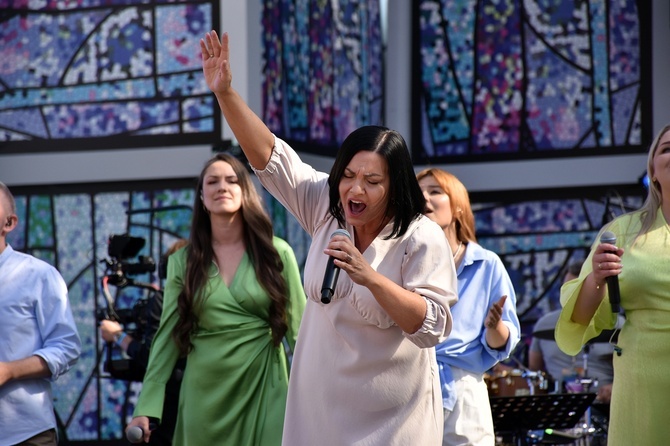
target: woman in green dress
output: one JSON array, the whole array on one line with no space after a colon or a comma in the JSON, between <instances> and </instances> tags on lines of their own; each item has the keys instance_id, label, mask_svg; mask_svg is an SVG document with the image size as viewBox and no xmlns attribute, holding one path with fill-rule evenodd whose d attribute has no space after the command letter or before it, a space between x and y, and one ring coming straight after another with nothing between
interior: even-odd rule
<instances>
[{"instance_id":1,"label":"woman in green dress","mask_svg":"<svg viewBox=\"0 0 670 446\"><path fill-rule=\"evenodd\" d=\"M186 357L187 363L183 378L173 445L280 445L288 385L288 362L283 338L293 350L306 300L297 263L292 249L285 241L274 236L271 221L262 206L260 198L244 164L229 154L218 154L206 163L199 177L188 245L170 256L161 322L152 346L148 367L133 418L128 427L139 426L143 431L143 440L148 442L150 435L150 419L160 422L166 384L177 358Z\"/></svg>"},{"instance_id":2,"label":"woman in green dress","mask_svg":"<svg viewBox=\"0 0 670 446\"><path fill-rule=\"evenodd\" d=\"M617 277L620 289L620 305L625 314L625 321L619 335L613 361L614 371L608 432L608 446L651 445L668 444L667 431L670 388L670 375L667 368L670 363L670 285L668 272L670 268L670 152L670 125L666 125L653 142L648 155L647 172L650 180L648 196L641 209L619 216L603 228L595 241L578 277L564 284L561 290L562 311L556 329L556 340L560 348L569 355L575 355L588 340L594 338L603 330L615 328L617 316L612 309L606 278ZM610 231L617 237L614 243L602 243L601 236L604 231Z\"/></svg>"}]
</instances>

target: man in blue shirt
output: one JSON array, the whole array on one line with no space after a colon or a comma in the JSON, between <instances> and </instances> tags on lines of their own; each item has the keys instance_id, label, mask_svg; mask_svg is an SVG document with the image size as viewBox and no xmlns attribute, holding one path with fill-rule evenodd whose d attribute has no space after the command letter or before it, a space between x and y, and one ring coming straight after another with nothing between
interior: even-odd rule
<instances>
[{"instance_id":1,"label":"man in blue shirt","mask_svg":"<svg viewBox=\"0 0 670 446\"><path fill-rule=\"evenodd\" d=\"M56 269L47 263L32 256L15 251L6 241L6 236L17 226L18 220L14 198L5 184L0 181L0 340L0 442L0 446L19 445L57 445L56 422L51 393L51 382L67 371L78 360L81 350L81 343L69 304L66 284Z\"/></svg>"}]
</instances>

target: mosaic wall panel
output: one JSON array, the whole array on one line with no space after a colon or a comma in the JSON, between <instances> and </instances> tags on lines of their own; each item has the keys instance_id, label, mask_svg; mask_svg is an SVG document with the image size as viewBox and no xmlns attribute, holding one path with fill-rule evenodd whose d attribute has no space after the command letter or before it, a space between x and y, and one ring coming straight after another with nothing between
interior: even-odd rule
<instances>
[{"instance_id":1,"label":"mosaic wall panel","mask_svg":"<svg viewBox=\"0 0 670 446\"><path fill-rule=\"evenodd\" d=\"M471 0L420 0L415 3L415 28L418 33L415 50L416 83L414 134L416 138L413 145L417 162L434 161L480 161L503 158L522 158L546 156L573 156L590 154L644 152L641 143L650 140L650 49L651 35L649 2L608 0L549 1L545 0L503 0L494 2Z\"/></svg>"},{"instance_id":2,"label":"mosaic wall panel","mask_svg":"<svg viewBox=\"0 0 670 446\"><path fill-rule=\"evenodd\" d=\"M68 283L72 307L84 347L80 360L72 370L56 382L54 389L55 406L68 442L109 440L122 438L123 426L129 421L142 383L112 379L103 367L106 351L97 331L96 310L107 307L100 280L107 272L109 235L126 233L145 239L146 243L137 255L150 256L158 261L160 254L177 238L188 236L194 192L191 186L156 184L145 188L95 192L96 185L82 186L80 191L53 194L25 193L19 187L15 191L20 225L10 234L9 241L15 249L31 253L55 265ZM517 309L524 333L528 334L539 316L559 306L559 288L566 266L571 260L585 257L601 226L621 213L635 209L642 204L642 191L626 190L621 195L616 191L592 191L588 198L553 194L556 198L540 200L526 200L516 197L501 197L501 202L479 201L473 195L478 241L484 246L499 254L507 268L517 292ZM273 217L276 233L291 244L302 270L310 239L289 213L268 194L264 193L265 206ZM139 288L129 286L122 288L110 287L118 308L130 308L146 294ZM134 280L149 283L160 283L155 273L132 276ZM515 353L523 360L524 342ZM127 262L138 262L136 257Z\"/></svg>"},{"instance_id":3,"label":"mosaic wall panel","mask_svg":"<svg viewBox=\"0 0 670 446\"><path fill-rule=\"evenodd\" d=\"M199 40L206 31L218 26L218 2L196 0L158 1L132 0L81 0L72 5L61 2L28 2L17 0L0 0L0 150L6 152L39 151L177 145L220 141L220 122L214 100L205 83L202 74Z\"/></svg>"},{"instance_id":4,"label":"mosaic wall panel","mask_svg":"<svg viewBox=\"0 0 670 446\"><path fill-rule=\"evenodd\" d=\"M560 289L568 264L586 258L599 230L616 216L639 208L643 202L644 189L639 185L639 191L634 188L620 194L615 190L604 191L602 195L591 193L589 198L584 198L584 192L577 197L566 196L549 200L515 201L504 203L480 203L474 206L478 241L483 246L499 254L513 282L517 298L517 312L522 326L522 340L507 363L514 365L520 363L527 364L527 351L530 344L533 327L538 318L550 311L560 308Z\"/></svg>"},{"instance_id":5,"label":"mosaic wall panel","mask_svg":"<svg viewBox=\"0 0 670 446\"><path fill-rule=\"evenodd\" d=\"M383 124L383 48L379 0L335 0L331 1L289 0L263 0L263 48L264 54L263 119L274 133L293 144L296 149L326 155L333 155L340 144L349 133L360 126L370 124Z\"/></svg>"}]
</instances>

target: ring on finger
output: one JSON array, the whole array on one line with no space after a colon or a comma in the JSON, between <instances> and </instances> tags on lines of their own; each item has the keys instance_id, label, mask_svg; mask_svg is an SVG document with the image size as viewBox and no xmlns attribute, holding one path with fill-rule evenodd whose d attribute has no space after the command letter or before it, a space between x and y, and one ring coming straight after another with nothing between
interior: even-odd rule
<instances>
[{"instance_id":1,"label":"ring on finger","mask_svg":"<svg viewBox=\"0 0 670 446\"><path fill-rule=\"evenodd\" d=\"M602 264L600 263L598 263L598 269L601 270L602 268Z\"/></svg>"},{"instance_id":2,"label":"ring on finger","mask_svg":"<svg viewBox=\"0 0 670 446\"><path fill-rule=\"evenodd\" d=\"M346 259L347 263L350 263L352 260L352 256L349 254L348 253Z\"/></svg>"}]
</instances>

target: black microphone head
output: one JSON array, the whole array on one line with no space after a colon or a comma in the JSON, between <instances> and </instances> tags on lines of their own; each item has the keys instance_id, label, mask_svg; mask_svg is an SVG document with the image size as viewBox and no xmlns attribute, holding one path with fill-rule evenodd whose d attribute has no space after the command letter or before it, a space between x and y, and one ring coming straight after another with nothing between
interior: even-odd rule
<instances>
[{"instance_id":1,"label":"black microphone head","mask_svg":"<svg viewBox=\"0 0 670 446\"><path fill-rule=\"evenodd\" d=\"M601 243L616 244L616 240L617 240L616 236L613 232L609 231L605 231L601 236L600 241Z\"/></svg>"},{"instance_id":2,"label":"black microphone head","mask_svg":"<svg viewBox=\"0 0 670 446\"><path fill-rule=\"evenodd\" d=\"M347 230L343 229L337 229L331 234L330 238L332 238L337 235L341 235L345 236L350 239L351 239L351 235L350 234Z\"/></svg>"}]
</instances>

